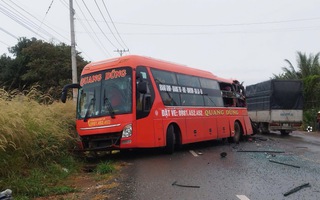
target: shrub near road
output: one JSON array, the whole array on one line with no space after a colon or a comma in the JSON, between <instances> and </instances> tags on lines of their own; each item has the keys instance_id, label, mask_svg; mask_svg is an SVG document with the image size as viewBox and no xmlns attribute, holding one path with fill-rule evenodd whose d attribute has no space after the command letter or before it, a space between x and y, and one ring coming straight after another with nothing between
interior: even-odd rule
<instances>
[{"instance_id":1,"label":"shrub near road","mask_svg":"<svg viewBox=\"0 0 320 200\"><path fill-rule=\"evenodd\" d=\"M27 199L38 196L42 196L50 194L57 194L66 193L74 190L61 184L61 180L77 169L79 164L70 153L70 149L74 147L74 133L75 127L74 119L75 107L72 100L65 104L54 102L47 105L39 103L45 97L47 103L49 97L33 92L30 96L30 92L26 95L14 95L14 97L4 91L0 91L0 111L1 109L0 121L0 191L8 188L12 190L15 199Z\"/></svg>"}]
</instances>

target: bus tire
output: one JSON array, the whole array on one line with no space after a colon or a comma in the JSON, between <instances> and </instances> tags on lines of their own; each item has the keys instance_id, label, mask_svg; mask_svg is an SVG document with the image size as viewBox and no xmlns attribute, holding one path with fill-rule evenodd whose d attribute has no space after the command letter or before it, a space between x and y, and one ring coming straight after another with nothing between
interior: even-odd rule
<instances>
[{"instance_id":1,"label":"bus tire","mask_svg":"<svg viewBox=\"0 0 320 200\"><path fill-rule=\"evenodd\" d=\"M164 148L165 153L169 154L173 154L175 145L175 139L176 141L174 130L174 126L172 125L170 125L167 130L166 137L166 143L165 150Z\"/></svg>"},{"instance_id":2,"label":"bus tire","mask_svg":"<svg viewBox=\"0 0 320 200\"><path fill-rule=\"evenodd\" d=\"M233 142L237 144L239 143L242 133L241 125L240 125L238 121L237 120L234 124L234 131Z\"/></svg>"}]
</instances>

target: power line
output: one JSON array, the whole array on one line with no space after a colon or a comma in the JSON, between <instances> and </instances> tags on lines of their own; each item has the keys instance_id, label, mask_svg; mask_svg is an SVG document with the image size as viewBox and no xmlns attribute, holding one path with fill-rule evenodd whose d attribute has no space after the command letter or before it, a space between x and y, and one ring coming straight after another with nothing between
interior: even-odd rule
<instances>
[{"instance_id":1,"label":"power line","mask_svg":"<svg viewBox=\"0 0 320 200\"><path fill-rule=\"evenodd\" d=\"M1 30L12 37L18 40L18 37L14 35L6 30L0 27L0 31Z\"/></svg>"},{"instance_id":2,"label":"power line","mask_svg":"<svg viewBox=\"0 0 320 200\"><path fill-rule=\"evenodd\" d=\"M52 4L53 4L54 0L52 0L51 3L48 8L46 12L44 18L43 16L43 20L42 20L40 25L39 26L39 30L41 28L44 21L48 13L51 8Z\"/></svg>"},{"instance_id":3,"label":"power line","mask_svg":"<svg viewBox=\"0 0 320 200\"><path fill-rule=\"evenodd\" d=\"M45 40L46 39L37 32L32 29L32 26L35 30L35 24L31 23L23 18L24 17L19 11L18 13L23 17L19 16L12 11L6 7L2 5L3 8L0 7L0 12L1 12L11 19L27 29L32 32L36 35L40 37ZM10 5L8 6L12 8ZM3 3L7 4L6 2ZM16 11L15 8L14 10Z\"/></svg>"},{"instance_id":4,"label":"power line","mask_svg":"<svg viewBox=\"0 0 320 200\"><path fill-rule=\"evenodd\" d=\"M110 14L104 1L105 0L102 0L105 10L106 10L109 17L113 25L114 29L115 29L117 34L124 45L127 49L129 49L126 44L123 40L116 27Z\"/></svg>"},{"instance_id":5,"label":"power line","mask_svg":"<svg viewBox=\"0 0 320 200\"><path fill-rule=\"evenodd\" d=\"M256 33L275 32L281 32L300 31L309 31L320 30L320 26L310 26L308 27L299 27L285 28L281 28L261 29L250 30L230 31L225 31L205 32L157 32L145 33L141 32L133 33L121 33L124 35L167 35L171 36L190 35L204 35L223 34L227 34L246 33Z\"/></svg>"},{"instance_id":6,"label":"power line","mask_svg":"<svg viewBox=\"0 0 320 200\"><path fill-rule=\"evenodd\" d=\"M34 29L38 30L40 29L44 34L53 38L54 38L60 42L63 42L57 38L53 35L51 34L41 27L39 28L40 27L36 24L31 21L33 20L31 20L24 16L24 18L28 19L28 21L32 22L34 24ZM26 10L15 3L13 2L14 1L8 0L12 3L17 7L22 10L30 16L35 20L41 23L42 23L39 19ZM45 24L43 25L58 35L62 38L68 41L71 41L63 35L56 31L56 30Z\"/></svg>"},{"instance_id":7,"label":"power line","mask_svg":"<svg viewBox=\"0 0 320 200\"><path fill-rule=\"evenodd\" d=\"M89 13L97 26L101 32L113 47L117 49L117 48L106 35L97 22L89 9L84 1L85 0L82 0L82 1L86 8Z\"/></svg>"},{"instance_id":8,"label":"power line","mask_svg":"<svg viewBox=\"0 0 320 200\"><path fill-rule=\"evenodd\" d=\"M99 11L105 23L110 31L110 32L115 39L121 47L122 49L123 47L121 43L120 43L114 34L112 30L108 24L99 6L96 1L97 0L94 0L95 3L97 8L98 8Z\"/></svg>"},{"instance_id":9,"label":"power line","mask_svg":"<svg viewBox=\"0 0 320 200\"><path fill-rule=\"evenodd\" d=\"M90 32L87 31L86 26L83 25L85 24L82 24L84 28L85 28L88 33L89 37L91 37L91 38L103 52L108 54L110 57L111 55L107 49L102 45L104 43L102 43L97 35L94 30L90 23L86 20L86 21L88 24L93 33L98 41L98 42L91 36ZM75 1L80 11L84 17L86 19L85 15L81 8L77 2L78 1ZM79 21L81 21L80 19Z\"/></svg>"},{"instance_id":10,"label":"power line","mask_svg":"<svg viewBox=\"0 0 320 200\"><path fill-rule=\"evenodd\" d=\"M287 20L271 21L256 22L238 23L233 23L227 24L229 23L213 24L188 24L190 25L184 24L154 24L140 23L120 22L114 22L117 24L131 25L138 26L147 26L166 27L217 27L222 26L220 27L233 26L242 26L259 25L272 24L289 23L296 22L311 21L320 20L320 17L314 17L316 18L312 18L292 19Z\"/></svg>"}]
</instances>

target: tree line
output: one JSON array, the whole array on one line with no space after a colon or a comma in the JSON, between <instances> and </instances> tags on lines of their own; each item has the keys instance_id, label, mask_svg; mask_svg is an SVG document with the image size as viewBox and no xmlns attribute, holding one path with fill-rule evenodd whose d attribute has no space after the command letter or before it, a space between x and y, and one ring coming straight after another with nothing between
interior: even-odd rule
<instances>
[{"instance_id":1,"label":"tree line","mask_svg":"<svg viewBox=\"0 0 320 200\"><path fill-rule=\"evenodd\" d=\"M13 58L5 54L1 55L0 60L0 88L10 91L17 90L21 92L30 90L30 88L36 86L42 93L49 94L52 98L57 99L60 97L62 87L68 83L72 83L71 52L71 47L63 43L57 44L50 43L34 38L29 39L25 38L19 38L18 43L14 46L8 49L10 53L14 56ZM88 62L81 57L79 51L76 56L78 77L79 77L82 69Z\"/></svg>"}]
</instances>

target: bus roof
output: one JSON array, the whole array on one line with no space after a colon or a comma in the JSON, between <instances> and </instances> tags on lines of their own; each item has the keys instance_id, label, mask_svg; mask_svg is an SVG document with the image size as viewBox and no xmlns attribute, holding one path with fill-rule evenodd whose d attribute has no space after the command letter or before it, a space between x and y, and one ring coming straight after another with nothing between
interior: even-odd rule
<instances>
[{"instance_id":1,"label":"bus roof","mask_svg":"<svg viewBox=\"0 0 320 200\"><path fill-rule=\"evenodd\" d=\"M234 81L231 79L225 79L217 76L208 71L203 70L189 67L188 66L162 60L149 57L136 55L128 55L126 56L118 57L89 63L89 64L84 67L82 74L83 75L98 71L111 68L119 65L124 66L147 66L158 69L175 72L189 75L193 75L197 76L216 80L220 82L232 83Z\"/></svg>"}]
</instances>

